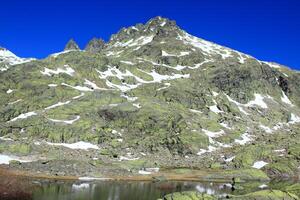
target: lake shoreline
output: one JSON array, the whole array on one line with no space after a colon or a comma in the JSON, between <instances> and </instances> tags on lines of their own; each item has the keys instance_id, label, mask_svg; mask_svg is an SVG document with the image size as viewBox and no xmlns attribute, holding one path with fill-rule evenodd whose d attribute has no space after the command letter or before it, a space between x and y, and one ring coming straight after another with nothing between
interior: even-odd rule
<instances>
[{"instance_id":1,"label":"lake shoreline","mask_svg":"<svg viewBox=\"0 0 300 200\"><path fill-rule=\"evenodd\" d=\"M193 170L189 170L185 169L187 172L179 172L180 169L165 170L158 172L146 175L135 174L128 176L120 176L120 175L96 177L92 176L84 177L68 175L70 176L64 176L42 173L34 173L31 171L13 169L8 166L0 166L0 176L7 175L15 177L22 177L38 179L56 180L71 181L129 181L189 181L212 182L231 182L234 178L236 182L257 181L268 181L273 180L266 176L264 177L247 177L247 170L244 175L235 174L234 171L217 171ZM290 180L299 180L299 177L295 177Z\"/></svg>"},{"instance_id":2,"label":"lake shoreline","mask_svg":"<svg viewBox=\"0 0 300 200\"><path fill-rule=\"evenodd\" d=\"M11 200L20 199L27 200L38 199L42 199L48 195L56 195L51 192L64 190L46 190L53 187L59 188L63 187L68 188L66 195L70 195L72 190L76 190L79 195L91 191L88 189L97 185L107 187L111 186L127 188L128 185L149 185L157 191L162 190L164 199L179 199L190 196L197 196L200 200L204 196L214 199L218 199L218 195L223 195L222 199L229 197L233 199L240 199L250 195L255 199L259 195L263 199L267 199L271 195L277 198L278 192L281 195L288 195L290 191L294 192L299 190L299 179L291 179L289 183L285 183L272 179L247 179L236 174L230 177L225 175L224 171L215 172L216 177L211 177L212 171L203 171L197 170L185 171L177 169L170 170L166 170L148 175L114 176L93 178L91 177L65 176L50 175L28 171L12 169L11 167L2 165L0 168L0 199L7 199ZM187 187L182 190L175 187L176 183L183 185L195 185L191 188ZM209 194L206 190L211 191L212 187L219 188L217 193ZM283 184L286 189L279 190ZM223 190L228 192L224 197ZM44 193L44 189L51 193ZM276 194L272 192L274 188L276 190ZM280 187L275 185L279 183ZM238 196L241 194L247 196ZM250 187L249 191L246 187ZM233 192L237 189L237 193ZM129 194L124 192L124 195ZM161 198L158 197L154 200ZM219 176L217 179L217 173Z\"/></svg>"}]
</instances>

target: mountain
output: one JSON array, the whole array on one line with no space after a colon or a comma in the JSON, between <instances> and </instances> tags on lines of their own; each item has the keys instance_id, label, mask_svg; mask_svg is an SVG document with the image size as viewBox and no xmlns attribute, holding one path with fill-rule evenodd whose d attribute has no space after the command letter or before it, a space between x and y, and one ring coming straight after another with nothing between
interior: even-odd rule
<instances>
[{"instance_id":1,"label":"mountain","mask_svg":"<svg viewBox=\"0 0 300 200\"><path fill-rule=\"evenodd\" d=\"M127 175L149 173L142 170L148 167L165 169L178 168L225 171L218 176L230 176L229 171L249 179L265 179L269 177L291 177L299 174L300 158L299 138L300 110L300 73L282 65L261 61L251 56L193 36L178 27L175 21L156 16L145 24L140 24L122 29L106 43L94 38L82 52L73 40L67 44L64 52L49 56L45 59L23 63L0 74L0 114L2 143L0 143L0 152L5 155L24 156L19 158L21 164L10 164L12 168L51 174L89 176ZM28 158L31 162L21 162Z\"/></svg>"},{"instance_id":2,"label":"mountain","mask_svg":"<svg viewBox=\"0 0 300 200\"><path fill-rule=\"evenodd\" d=\"M10 51L2 47L0 47L0 71L5 71L10 67L8 66L20 64L34 60L35 59L29 58L21 58L17 56Z\"/></svg>"}]
</instances>

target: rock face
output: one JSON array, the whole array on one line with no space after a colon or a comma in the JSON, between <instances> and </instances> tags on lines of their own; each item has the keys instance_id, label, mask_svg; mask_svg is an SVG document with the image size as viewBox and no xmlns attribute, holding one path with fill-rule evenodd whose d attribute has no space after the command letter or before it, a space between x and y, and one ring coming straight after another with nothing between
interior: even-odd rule
<instances>
[{"instance_id":1,"label":"rock face","mask_svg":"<svg viewBox=\"0 0 300 200\"><path fill-rule=\"evenodd\" d=\"M93 38L91 41L90 40L85 49L85 50L92 53L98 53L104 48L105 44L104 40L102 39Z\"/></svg>"},{"instance_id":2,"label":"rock face","mask_svg":"<svg viewBox=\"0 0 300 200\"><path fill-rule=\"evenodd\" d=\"M80 50L79 46L77 44L74 40L75 39L70 39L66 45L64 49L65 51L72 50Z\"/></svg>"},{"instance_id":3,"label":"rock face","mask_svg":"<svg viewBox=\"0 0 300 200\"><path fill-rule=\"evenodd\" d=\"M41 140L56 143L75 143L82 140L100 146L97 155L108 162L125 161L137 162L133 166L155 163L163 167L192 167L204 169L229 170L244 170L254 169L255 163L266 163L254 173L272 176L296 176L300 163L299 159L300 87L300 73L282 65L261 61L251 56L193 36L178 27L174 21L159 16L144 24L139 24L127 28L123 28L104 45L102 40L92 40L85 51L67 51L52 55L42 60L19 65L0 74L0 136L16 138L27 136L30 148L36 154L43 152L29 141ZM17 150L10 145L1 143L0 148L11 154ZM79 50L78 45L72 40L66 45L66 50ZM80 158L66 156L66 162Z\"/></svg>"}]
</instances>

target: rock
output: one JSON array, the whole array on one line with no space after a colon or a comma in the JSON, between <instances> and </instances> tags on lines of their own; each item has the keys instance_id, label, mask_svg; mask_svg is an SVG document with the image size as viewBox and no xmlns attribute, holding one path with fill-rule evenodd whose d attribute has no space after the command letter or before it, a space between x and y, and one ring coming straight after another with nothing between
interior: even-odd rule
<instances>
[{"instance_id":1,"label":"rock","mask_svg":"<svg viewBox=\"0 0 300 200\"><path fill-rule=\"evenodd\" d=\"M263 191L259 191L247 194L246 195L234 196L229 197L229 199L233 199L236 200L240 199L247 200L283 200L298 200L299 198L298 196L292 193L280 191L281 190L261 190Z\"/></svg>"},{"instance_id":2,"label":"rock","mask_svg":"<svg viewBox=\"0 0 300 200\"><path fill-rule=\"evenodd\" d=\"M74 40L75 39L70 39L66 45L64 49L64 51L73 50L80 50L79 46L77 44Z\"/></svg>"},{"instance_id":3,"label":"rock","mask_svg":"<svg viewBox=\"0 0 300 200\"><path fill-rule=\"evenodd\" d=\"M99 52L104 48L105 44L104 40L99 38L100 39L96 38L92 38L94 39L90 40L88 44L86 45L85 50L92 53L97 53Z\"/></svg>"},{"instance_id":4,"label":"rock","mask_svg":"<svg viewBox=\"0 0 300 200\"><path fill-rule=\"evenodd\" d=\"M229 195L225 197L219 197L206 194L192 191L184 192L178 192L166 195L163 199L164 200L212 200L223 199L242 200L240 199L247 200L298 200L299 198L298 196L294 194L289 192L285 192L278 190L262 190L260 191L254 192L243 195Z\"/></svg>"},{"instance_id":5,"label":"rock","mask_svg":"<svg viewBox=\"0 0 300 200\"><path fill-rule=\"evenodd\" d=\"M207 194L203 194L198 192L177 192L175 193L169 194L164 197L163 200L217 200L218 198Z\"/></svg>"}]
</instances>

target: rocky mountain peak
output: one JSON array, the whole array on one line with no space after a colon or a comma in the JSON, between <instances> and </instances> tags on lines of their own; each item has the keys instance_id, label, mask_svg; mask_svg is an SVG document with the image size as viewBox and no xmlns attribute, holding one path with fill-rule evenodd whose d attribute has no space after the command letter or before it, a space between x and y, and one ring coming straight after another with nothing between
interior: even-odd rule
<instances>
[{"instance_id":1,"label":"rocky mountain peak","mask_svg":"<svg viewBox=\"0 0 300 200\"><path fill-rule=\"evenodd\" d=\"M96 53L101 51L104 47L105 45L105 41L103 39L99 38L100 39L96 38L93 38L93 39L89 41L85 48L85 50L92 53Z\"/></svg>"},{"instance_id":2,"label":"rocky mountain peak","mask_svg":"<svg viewBox=\"0 0 300 200\"><path fill-rule=\"evenodd\" d=\"M74 40L75 39L70 39L66 45L64 49L65 51L70 50L80 50L79 46L77 44Z\"/></svg>"},{"instance_id":3,"label":"rocky mountain peak","mask_svg":"<svg viewBox=\"0 0 300 200\"><path fill-rule=\"evenodd\" d=\"M177 26L176 23L176 21L168 19L169 18L164 18L160 16L156 16L158 17L155 17L149 20L146 24L146 26L151 27L158 27L173 26Z\"/></svg>"},{"instance_id":4,"label":"rocky mountain peak","mask_svg":"<svg viewBox=\"0 0 300 200\"><path fill-rule=\"evenodd\" d=\"M179 31L180 33L180 28L177 26L175 21L164 18L158 16L151 19L147 22L144 24L140 24L140 23L133 26L127 28L123 28L116 34L111 36L110 42L112 42L126 40L139 37L152 35L154 37L177 37L178 33Z\"/></svg>"}]
</instances>

